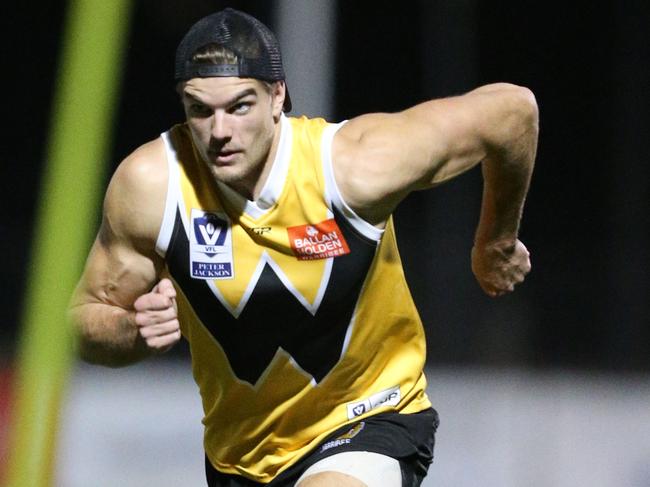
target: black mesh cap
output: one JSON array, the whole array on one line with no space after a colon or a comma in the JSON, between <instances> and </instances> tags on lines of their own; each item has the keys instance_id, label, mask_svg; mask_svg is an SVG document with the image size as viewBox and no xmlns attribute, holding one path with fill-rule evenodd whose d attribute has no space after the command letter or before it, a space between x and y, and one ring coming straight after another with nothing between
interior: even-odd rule
<instances>
[{"instance_id":1,"label":"black mesh cap","mask_svg":"<svg viewBox=\"0 0 650 487\"><path fill-rule=\"evenodd\" d=\"M253 78L271 82L285 79L280 50L276 37L265 25L255 18L243 12L228 8L203 18L193 25L182 40L177 49L175 63L175 82L183 81L198 77L234 77ZM238 64L222 64L192 63L194 52L213 42L230 50L238 56ZM291 103L287 89L283 110L291 111Z\"/></svg>"}]
</instances>

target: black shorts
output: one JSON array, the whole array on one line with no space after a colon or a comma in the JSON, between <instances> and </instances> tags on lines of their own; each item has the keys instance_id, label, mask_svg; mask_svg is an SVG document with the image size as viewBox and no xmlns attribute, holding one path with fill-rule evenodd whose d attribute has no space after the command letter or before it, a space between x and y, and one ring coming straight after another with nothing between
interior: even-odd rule
<instances>
[{"instance_id":1,"label":"black shorts","mask_svg":"<svg viewBox=\"0 0 650 487\"><path fill-rule=\"evenodd\" d=\"M276 477L272 482L265 484L253 481L238 475L219 473L206 458L206 479L209 487L255 487L265 485L271 487L292 487L305 470L318 461L335 454L350 451L367 451L381 454L397 459L400 463L402 475L402 487L418 487L426 475L433 458L434 440L439 421L437 412L431 408L415 414L401 414L393 412L381 413L340 428L330 435L313 450L294 465Z\"/></svg>"}]
</instances>

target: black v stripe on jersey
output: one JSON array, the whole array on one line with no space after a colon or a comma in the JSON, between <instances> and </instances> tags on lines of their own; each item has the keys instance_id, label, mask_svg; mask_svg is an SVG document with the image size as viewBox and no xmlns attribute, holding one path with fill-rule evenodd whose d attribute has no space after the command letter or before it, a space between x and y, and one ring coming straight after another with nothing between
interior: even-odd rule
<instances>
[{"instance_id":1,"label":"black v stripe on jersey","mask_svg":"<svg viewBox=\"0 0 650 487\"><path fill-rule=\"evenodd\" d=\"M321 304L313 316L285 286L270 266L266 264L251 296L237 319L217 299L204 280L191 279L188 273L189 265L189 242L178 211L177 211L171 246L168 250L167 258L171 274L186 295L192 296L193 309L203 324L221 345L236 376L240 379L254 385L270 364L279 349L286 351L303 371L311 375L319 383L340 359L345 337L366 276L376 251L377 244L361 235L339 214L335 212L335 218L350 249L350 253L333 259L332 269Z\"/></svg>"}]
</instances>

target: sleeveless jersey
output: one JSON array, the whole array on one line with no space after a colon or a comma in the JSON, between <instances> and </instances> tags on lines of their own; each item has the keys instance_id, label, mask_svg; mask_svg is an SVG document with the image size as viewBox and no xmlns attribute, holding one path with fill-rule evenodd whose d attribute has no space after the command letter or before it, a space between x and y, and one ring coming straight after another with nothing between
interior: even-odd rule
<instances>
[{"instance_id":1,"label":"sleeveless jersey","mask_svg":"<svg viewBox=\"0 0 650 487\"><path fill-rule=\"evenodd\" d=\"M340 127L320 119L292 118L282 116L278 149L270 174L258 200L252 203L221 183L216 182L194 147L188 127L180 124L163 134L169 166L169 183L165 211L156 250L166 261L165 274L175 282L182 333L190 344L193 374L200 390L204 411L204 446L208 459L217 470L266 483L304 456L330 433L348 422L384 411L414 413L430 407L423 370L425 359L425 334L405 280L390 219L383 231L360 219L343 201L334 180L330 152L335 131Z\"/></svg>"}]
</instances>

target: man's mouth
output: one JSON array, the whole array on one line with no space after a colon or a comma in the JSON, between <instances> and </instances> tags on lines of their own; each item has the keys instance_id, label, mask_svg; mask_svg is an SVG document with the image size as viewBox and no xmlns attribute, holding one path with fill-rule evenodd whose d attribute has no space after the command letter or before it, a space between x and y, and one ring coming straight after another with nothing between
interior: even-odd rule
<instances>
[{"instance_id":1,"label":"man's mouth","mask_svg":"<svg viewBox=\"0 0 650 487\"><path fill-rule=\"evenodd\" d=\"M217 151L209 150L208 153L211 159L218 164L227 164L232 162L240 151L232 150L221 150Z\"/></svg>"}]
</instances>

